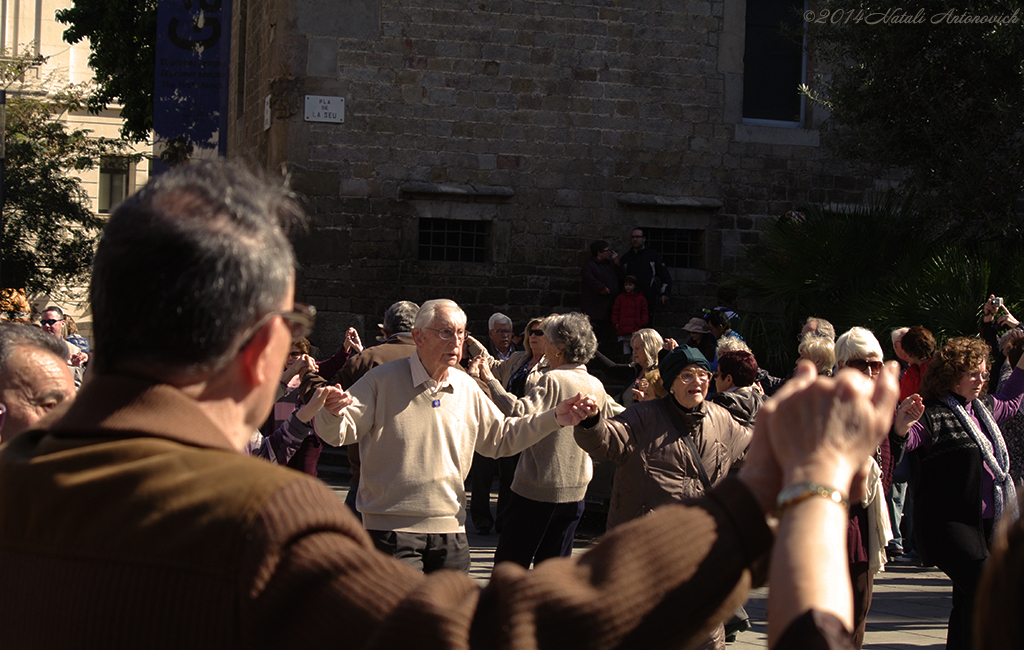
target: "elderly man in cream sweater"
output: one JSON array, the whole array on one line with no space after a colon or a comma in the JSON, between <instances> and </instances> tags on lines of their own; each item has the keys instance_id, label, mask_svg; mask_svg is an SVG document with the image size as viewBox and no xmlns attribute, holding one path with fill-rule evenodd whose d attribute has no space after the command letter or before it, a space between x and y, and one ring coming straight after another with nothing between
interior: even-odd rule
<instances>
[{"instance_id":1,"label":"elderly man in cream sweater","mask_svg":"<svg viewBox=\"0 0 1024 650\"><path fill-rule=\"evenodd\" d=\"M345 392L333 387L324 407L315 417L315 430L322 439L334 446L360 442L361 475L356 505L377 548L428 572L443 568L469 569L470 558L464 523L466 519L464 484L471 466L474 451L493 459L518 453L562 427L576 424L595 402L592 397L578 394L561 402L556 408L522 417L506 417L480 389L474 379L456 367L461 358L467 317L460 307L451 300L433 300L422 304L412 332L417 354L376 367Z\"/></svg>"}]
</instances>

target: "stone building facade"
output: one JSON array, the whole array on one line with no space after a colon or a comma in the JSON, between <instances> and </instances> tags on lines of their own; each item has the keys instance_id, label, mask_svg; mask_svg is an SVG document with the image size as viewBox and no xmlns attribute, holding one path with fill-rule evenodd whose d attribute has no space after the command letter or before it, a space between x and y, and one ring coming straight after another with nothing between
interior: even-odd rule
<instances>
[{"instance_id":1,"label":"stone building facade","mask_svg":"<svg viewBox=\"0 0 1024 650\"><path fill-rule=\"evenodd\" d=\"M874 181L856 177L819 146L820 111L803 104L790 120L752 119L744 102L744 69L759 60L749 52L747 0L235 0L229 153L271 168L286 165L311 214L311 231L296 242L301 265L299 296L320 309L319 343L334 346L350 323L371 335L386 306L398 299L454 298L467 309L472 330L483 333L490 312L504 311L520 326L526 317L580 307L580 268L592 239L607 239L619 253L627 251L632 227L647 228L649 243L669 259L674 283L670 305L658 325L672 332L703 308L717 305L717 279L741 265L745 246L756 242L761 223L809 202L862 203ZM306 121L306 96L344 97L344 123ZM804 57L802 73L814 74Z\"/></svg>"}]
</instances>

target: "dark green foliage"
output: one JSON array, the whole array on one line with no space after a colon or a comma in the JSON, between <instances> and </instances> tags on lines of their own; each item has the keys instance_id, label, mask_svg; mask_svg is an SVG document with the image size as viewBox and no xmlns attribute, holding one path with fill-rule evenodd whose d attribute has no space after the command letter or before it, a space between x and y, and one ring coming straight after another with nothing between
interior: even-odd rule
<instances>
[{"instance_id":1,"label":"dark green foliage","mask_svg":"<svg viewBox=\"0 0 1024 650\"><path fill-rule=\"evenodd\" d=\"M806 92L833 113L824 126L825 142L844 158L861 165L871 174L902 172L902 189L917 192L920 204L938 220L967 226L973 233L1016 228L1013 207L1024 186L1024 155L1021 126L1024 120L1024 13L1018 0L981 0L969 3L951 3L946 0L923 0L910 4L893 0L821 0L813 4L815 16L827 18L823 24L809 23L810 56L832 76L817 78ZM1017 22L999 25L953 23L964 16L1012 17L1016 10Z\"/></svg>"},{"instance_id":2,"label":"dark green foliage","mask_svg":"<svg viewBox=\"0 0 1024 650\"><path fill-rule=\"evenodd\" d=\"M874 205L835 211L816 206L807 210L802 218L781 217L766 230L760 244L748 250L749 269L724 281L760 313L773 314L764 324L755 316L746 316L743 331L762 364L776 374L789 372L796 358L797 334L807 316L819 316L832 322L838 335L856 325L871 328L891 356L890 330L898 326L924 325L940 339L977 332L981 308L989 293L1004 296L1011 311L1024 307L1024 239L1017 233L986 239L964 240L961 227L942 228L917 209L914 198L900 203L893 196Z\"/></svg>"},{"instance_id":3,"label":"dark green foliage","mask_svg":"<svg viewBox=\"0 0 1024 650\"><path fill-rule=\"evenodd\" d=\"M48 291L58 285L77 282L85 279L102 222L90 209L88 198L75 174L98 163L102 155L126 155L124 142L91 137L87 130L70 130L59 118L65 111L82 109L82 95L76 88L69 88L66 92L50 98L8 94L6 121L6 158L4 186L2 261L0 267L4 287L26 288L32 291Z\"/></svg>"},{"instance_id":4,"label":"dark green foliage","mask_svg":"<svg viewBox=\"0 0 1024 650\"><path fill-rule=\"evenodd\" d=\"M133 142L140 142L147 139L153 126L153 107L157 5L156 0L74 0L73 6L56 12L56 20L69 26L64 33L64 40L73 45L88 37L91 47L89 62L95 73L97 90L88 100L89 111L98 112L111 104L122 104L121 116L125 121L122 131L123 136Z\"/></svg>"}]
</instances>

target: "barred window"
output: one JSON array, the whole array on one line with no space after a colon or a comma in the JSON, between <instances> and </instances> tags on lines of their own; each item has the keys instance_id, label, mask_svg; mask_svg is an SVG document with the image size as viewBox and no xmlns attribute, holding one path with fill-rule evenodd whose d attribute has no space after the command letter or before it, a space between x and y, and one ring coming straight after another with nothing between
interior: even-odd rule
<instances>
[{"instance_id":1,"label":"barred window","mask_svg":"<svg viewBox=\"0 0 1024 650\"><path fill-rule=\"evenodd\" d=\"M661 255L666 266L674 268L703 268L704 262L704 231L695 229L643 228L646 244Z\"/></svg>"},{"instance_id":2,"label":"barred window","mask_svg":"<svg viewBox=\"0 0 1024 650\"><path fill-rule=\"evenodd\" d=\"M419 218L419 238L418 259L422 261L449 261L482 263L489 260L490 244L490 222L465 220L433 218Z\"/></svg>"}]
</instances>

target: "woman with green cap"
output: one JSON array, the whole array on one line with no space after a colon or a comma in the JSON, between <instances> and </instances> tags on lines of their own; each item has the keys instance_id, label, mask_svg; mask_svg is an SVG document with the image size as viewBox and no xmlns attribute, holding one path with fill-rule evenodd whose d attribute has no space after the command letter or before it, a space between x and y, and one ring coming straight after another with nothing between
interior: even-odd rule
<instances>
[{"instance_id":1,"label":"woman with green cap","mask_svg":"<svg viewBox=\"0 0 1024 650\"><path fill-rule=\"evenodd\" d=\"M731 467L744 456L751 437L750 430L738 424L725 409L706 400L711 377L708 361L696 348L678 347L660 362L660 372L669 393L665 398L636 403L615 417L601 417L595 413L574 428L576 443L596 460L612 460L617 463L608 518L609 529L650 512L659 507L702 495L726 475ZM699 648L725 648L724 630L720 625Z\"/></svg>"}]
</instances>

